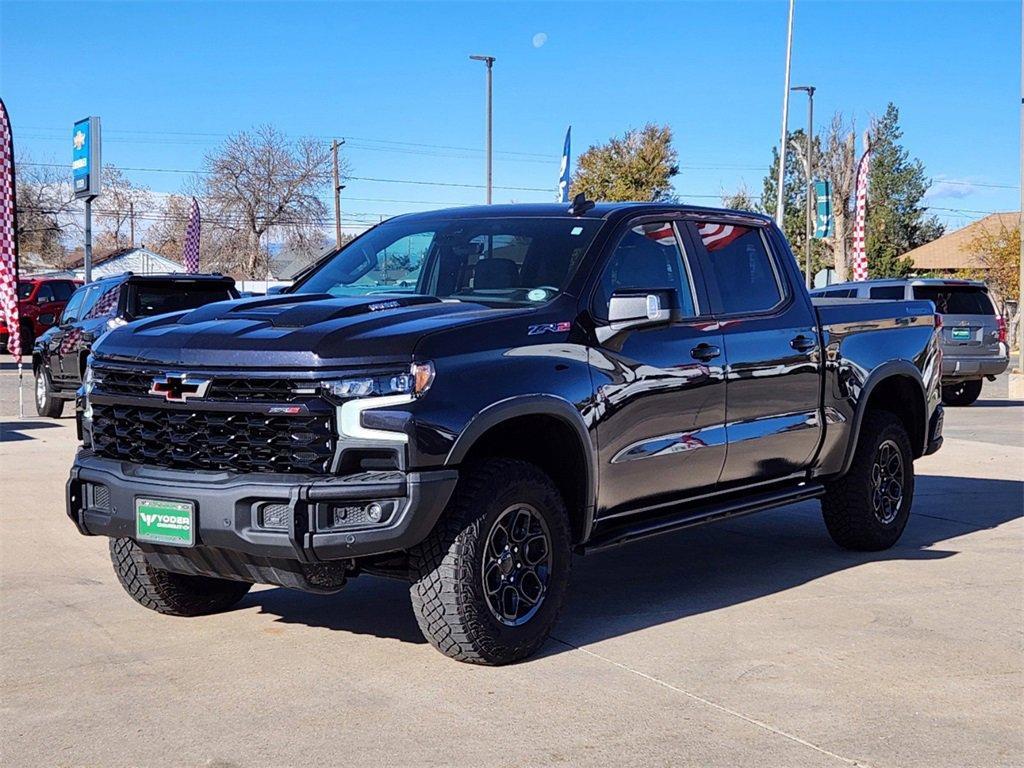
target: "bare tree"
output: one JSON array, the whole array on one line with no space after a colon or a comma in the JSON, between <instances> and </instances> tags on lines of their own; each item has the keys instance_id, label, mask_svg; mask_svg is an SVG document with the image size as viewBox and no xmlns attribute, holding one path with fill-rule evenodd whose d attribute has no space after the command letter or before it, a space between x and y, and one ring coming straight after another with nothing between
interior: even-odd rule
<instances>
[{"instance_id":1,"label":"bare tree","mask_svg":"<svg viewBox=\"0 0 1024 768\"><path fill-rule=\"evenodd\" d=\"M135 221L142 217L153 208L153 198L148 188L134 185L118 167L108 163L103 169L103 181L101 194L94 204L96 217L102 228L98 240L103 250L112 250L130 245Z\"/></svg>"},{"instance_id":2,"label":"bare tree","mask_svg":"<svg viewBox=\"0 0 1024 768\"><path fill-rule=\"evenodd\" d=\"M842 282L848 279L849 261L852 248L853 196L856 179L855 131L853 121L847 122L839 111L833 115L829 126L820 138L822 145L822 150L817 163L820 176L830 181L832 194L833 232L828 241L832 251L837 281Z\"/></svg>"},{"instance_id":3,"label":"bare tree","mask_svg":"<svg viewBox=\"0 0 1024 768\"><path fill-rule=\"evenodd\" d=\"M731 193L723 193L722 198L722 204L724 208L755 212L759 212L762 210L760 206L760 198L753 195L745 183L741 183L735 192Z\"/></svg>"},{"instance_id":4,"label":"bare tree","mask_svg":"<svg viewBox=\"0 0 1024 768\"><path fill-rule=\"evenodd\" d=\"M77 219L78 211L68 173L50 164L33 163L30 156L19 153L16 164L17 230L16 235L20 251L37 253L51 263L61 263L66 255L64 240L78 228Z\"/></svg>"},{"instance_id":5,"label":"bare tree","mask_svg":"<svg viewBox=\"0 0 1024 768\"><path fill-rule=\"evenodd\" d=\"M204 235L208 229L217 231L211 261L234 261L233 265L221 264L217 266L237 270L246 278L261 279L267 277L269 260L266 238L272 230L289 242L318 246L322 241L327 209L319 194L328 186L331 175L330 145L310 139L289 140L273 126L262 126L250 132L242 132L228 138L224 144L204 158L204 174L198 184L204 203Z\"/></svg>"}]
</instances>

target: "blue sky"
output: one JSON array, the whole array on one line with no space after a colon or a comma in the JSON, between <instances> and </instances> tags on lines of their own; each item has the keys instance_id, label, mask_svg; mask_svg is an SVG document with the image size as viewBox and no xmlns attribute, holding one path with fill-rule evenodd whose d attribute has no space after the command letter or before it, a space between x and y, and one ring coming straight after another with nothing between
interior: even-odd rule
<instances>
[{"instance_id":1,"label":"blue sky","mask_svg":"<svg viewBox=\"0 0 1024 768\"><path fill-rule=\"evenodd\" d=\"M0 1L0 90L12 116L17 146L38 162L69 163L72 120L94 113L103 117L105 160L126 168L167 169L175 172L129 171L130 178L161 192L177 192L190 170L227 134L267 122L294 136L345 137L353 177L343 195L347 225L407 211L483 200L483 189L406 183L482 184L484 65L467 59L473 53L495 55L495 185L530 189L496 189L496 202L553 199L565 126L573 124L574 152L652 120L672 126L682 169L674 184L684 200L708 203L743 183L757 193L780 128L786 1L741 2L474 4L404 3L27 3ZM839 109L856 120L859 133L892 99L900 107L905 143L936 181L929 201L948 226L962 226L985 211L1017 209L1019 202L1020 3L1012 2L797 2L792 83L816 85L815 114L819 124ZM807 101L794 93L790 127L804 126Z\"/></svg>"}]
</instances>

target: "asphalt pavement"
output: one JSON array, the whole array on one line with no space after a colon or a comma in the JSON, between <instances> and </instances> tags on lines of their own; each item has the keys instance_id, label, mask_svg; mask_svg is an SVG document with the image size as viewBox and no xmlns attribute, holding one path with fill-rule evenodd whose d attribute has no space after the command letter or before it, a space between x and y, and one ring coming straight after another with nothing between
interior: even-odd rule
<instances>
[{"instance_id":1,"label":"asphalt pavement","mask_svg":"<svg viewBox=\"0 0 1024 768\"><path fill-rule=\"evenodd\" d=\"M340 765L355 766L693 765L698 766L1024 766L1024 403L1007 401L995 382L973 407L947 410L945 446L917 463L918 483L913 516L899 545L882 554L847 553L831 544L814 501L575 559L569 602L551 639L536 659L496 670L458 664L438 654L419 637L403 583L361 576L337 596L321 597L260 586L227 614L194 619L168 618L142 608L125 596L111 571L105 539L81 537L64 515L63 484L75 449L74 420L16 419L14 373L0 369L0 557L0 762L4 766L103 765L202 766Z\"/></svg>"}]
</instances>

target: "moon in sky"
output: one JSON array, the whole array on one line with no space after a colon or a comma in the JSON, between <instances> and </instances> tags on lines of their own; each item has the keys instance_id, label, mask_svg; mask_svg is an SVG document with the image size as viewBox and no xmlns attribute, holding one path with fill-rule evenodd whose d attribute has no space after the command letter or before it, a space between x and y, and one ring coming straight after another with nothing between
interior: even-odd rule
<instances>
[{"instance_id":1,"label":"moon in sky","mask_svg":"<svg viewBox=\"0 0 1024 768\"><path fill-rule=\"evenodd\" d=\"M534 35L532 39L532 44L534 48L540 48L547 42L548 36L546 33L541 32Z\"/></svg>"}]
</instances>

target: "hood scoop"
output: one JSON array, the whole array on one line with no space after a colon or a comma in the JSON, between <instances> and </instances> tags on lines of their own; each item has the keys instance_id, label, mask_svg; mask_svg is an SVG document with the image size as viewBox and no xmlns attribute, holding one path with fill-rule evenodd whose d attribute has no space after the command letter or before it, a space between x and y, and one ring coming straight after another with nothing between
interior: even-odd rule
<instances>
[{"instance_id":1,"label":"hood scoop","mask_svg":"<svg viewBox=\"0 0 1024 768\"><path fill-rule=\"evenodd\" d=\"M416 306L442 303L437 297L417 295L390 295L350 297L334 297L327 294L299 294L295 295L281 295L238 302L230 305L207 305L185 315L177 322L188 325L215 320L245 320L265 323L276 328L302 328L327 321Z\"/></svg>"}]
</instances>

